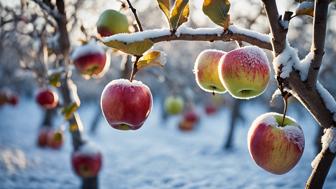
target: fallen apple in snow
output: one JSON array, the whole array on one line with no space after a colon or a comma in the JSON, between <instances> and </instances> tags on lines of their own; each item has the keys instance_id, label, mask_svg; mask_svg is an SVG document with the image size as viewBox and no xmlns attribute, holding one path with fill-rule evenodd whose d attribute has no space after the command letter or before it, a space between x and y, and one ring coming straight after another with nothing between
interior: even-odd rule
<instances>
[{"instance_id":1,"label":"fallen apple in snow","mask_svg":"<svg viewBox=\"0 0 336 189\"><path fill-rule=\"evenodd\" d=\"M168 114L173 115L175 115L181 113L183 111L184 103L183 99L181 97L177 96L169 96L165 99L164 106L165 110Z\"/></svg>"},{"instance_id":2,"label":"fallen apple in snow","mask_svg":"<svg viewBox=\"0 0 336 189\"><path fill-rule=\"evenodd\" d=\"M79 176L84 178L88 178L97 176L101 168L102 164L102 156L100 151L94 144L87 142L80 146L78 150L72 153L71 161L74 172Z\"/></svg>"},{"instance_id":3,"label":"fallen apple in snow","mask_svg":"<svg viewBox=\"0 0 336 189\"><path fill-rule=\"evenodd\" d=\"M283 115L276 113L267 113L258 117L252 124L249 130L248 135L248 146L250 154L255 163L264 169L274 174L283 174L291 170L297 163L301 157L303 153L305 142L304 136L303 132L301 128L295 121L295 120L287 116L284 121L283 126L282 123Z\"/></svg>"},{"instance_id":4,"label":"fallen apple in snow","mask_svg":"<svg viewBox=\"0 0 336 189\"><path fill-rule=\"evenodd\" d=\"M179 124L178 127L181 131L192 131L196 126L199 121L199 117L195 110L193 109L189 109L191 110L186 111L183 116L182 119Z\"/></svg>"},{"instance_id":5,"label":"fallen apple in snow","mask_svg":"<svg viewBox=\"0 0 336 189\"><path fill-rule=\"evenodd\" d=\"M232 96L236 98L243 99L247 99L256 97L262 94L266 88L270 79L270 68L268 60L265 53L258 47L254 46L248 46L233 50L229 52L221 58L219 65L219 73L221 81L225 87Z\"/></svg>"},{"instance_id":6,"label":"fallen apple in snow","mask_svg":"<svg viewBox=\"0 0 336 189\"><path fill-rule=\"evenodd\" d=\"M58 104L58 98L59 100L57 93L56 93L50 89L46 88L47 89L41 89L38 93L36 97L36 100L39 105L47 109L51 109L55 108Z\"/></svg>"},{"instance_id":7,"label":"fallen apple in snow","mask_svg":"<svg viewBox=\"0 0 336 189\"><path fill-rule=\"evenodd\" d=\"M143 124L149 115L151 111L153 102L151 92L149 88L144 84L142 82L133 80L132 82L128 80L124 79L117 79L119 80L114 80L107 84L104 89L101 96L101 108L104 116L108 123L114 128L121 130L135 130L140 128Z\"/></svg>"},{"instance_id":8,"label":"fallen apple in snow","mask_svg":"<svg viewBox=\"0 0 336 189\"><path fill-rule=\"evenodd\" d=\"M107 57L105 50L95 42L91 40L91 42L76 48L73 53L72 55L72 59L77 70L81 73L84 78L88 79L92 77L96 78L100 78L101 77L105 74L109 67L110 63L109 59Z\"/></svg>"},{"instance_id":9,"label":"fallen apple in snow","mask_svg":"<svg viewBox=\"0 0 336 189\"><path fill-rule=\"evenodd\" d=\"M222 56L226 54L224 51L216 50L212 49L208 49L203 51L199 54L197 58L194 66L194 70L196 81L200 88L207 92L216 93L222 93L226 92L226 90L221 81L219 75L218 70L219 62Z\"/></svg>"}]
</instances>

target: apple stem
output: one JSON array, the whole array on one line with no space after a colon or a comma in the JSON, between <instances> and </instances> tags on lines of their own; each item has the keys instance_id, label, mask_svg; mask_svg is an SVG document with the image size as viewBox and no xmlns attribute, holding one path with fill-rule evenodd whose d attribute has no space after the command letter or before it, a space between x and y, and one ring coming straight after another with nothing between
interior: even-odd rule
<instances>
[{"instance_id":1,"label":"apple stem","mask_svg":"<svg viewBox=\"0 0 336 189\"><path fill-rule=\"evenodd\" d=\"M133 66L130 78L129 80L132 82L138 70L137 65L138 62L141 56L136 56L136 59L134 63L133 62Z\"/></svg>"},{"instance_id":2,"label":"apple stem","mask_svg":"<svg viewBox=\"0 0 336 189\"><path fill-rule=\"evenodd\" d=\"M283 116L281 126L284 126L284 123L288 108L288 101L289 95L285 94L283 97L284 105Z\"/></svg>"}]
</instances>

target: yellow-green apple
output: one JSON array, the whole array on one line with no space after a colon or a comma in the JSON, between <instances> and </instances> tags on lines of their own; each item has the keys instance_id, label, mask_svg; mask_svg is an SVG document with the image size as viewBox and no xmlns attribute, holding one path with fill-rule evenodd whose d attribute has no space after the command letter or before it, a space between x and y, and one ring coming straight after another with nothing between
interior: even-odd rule
<instances>
[{"instance_id":1,"label":"yellow-green apple","mask_svg":"<svg viewBox=\"0 0 336 189\"><path fill-rule=\"evenodd\" d=\"M192 131L195 127L197 124L199 120L199 116L198 115L194 109L191 109L184 113L184 114L181 121L178 126L178 128L182 131Z\"/></svg>"},{"instance_id":2,"label":"yellow-green apple","mask_svg":"<svg viewBox=\"0 0 336 189\"><path fill-rule=\"evenodd\" d=\"M113 128L121 130L135 130L140 128L143 124L151 111L152 107L152 95L150 89L146 85L139 81L133 80L132 82L128 80L124 79L118 79L112 81L106 85L102 93L101 98L101 108L104 116L107 121Z\"/></svg>"},{"instance_id":3,"label":"yellow-green apple","mask_svg":"<svg viewBox=\"0 0 336 189\"><path fill-rule=\"evenodd\" d=\"M221 58L219 66L219 73L221 82L223 83L225 87L232 96L241 99L247 99L252 98L258 96L263 93L267 86L270 78L270 68L268 60L265 54L259 47L253 46L249 46L236 49L229 52Z\"/></svg>"},{"instance_id":4,"label":"yellow-green apple","mask_svg":"<svg viewBox=\"0 0 336 189\"><path fill-rule=\"evenodd\" d=\"M45 126L45 127L40 128L38 132L38 136L37 145L40 147L46 147L48 144L48 135L51 130L50 128Z\"/></svg>"},{"instance_id":5,"label":"yellow-green apple","mask_svg":"<svg viewBox=\"0 0 336 189\"><path fill-rule=\"evenodd\" d=\"M305 143L304 136L303 132L301 128L296 122L295 120L287 116L285 118L283 123L283 116L284 115L272 112L271 113L267 113L260 116L253 122L249 130L248 135L248 146L250 154L255 163L264 169L274 174L283 174L291 170L297 163L301 157L303 152Z\"/></svg>"},{"instance_id":6,"label":"yellow-green apple","mask_svg":"<svg viewBox=\"0 0 336 189\"><path fill-rule=\"evenodd\" d=\"M183 111L184 103L183 99L181 97L177 96L169 96L165 99L164 106L165 110L168 114L175 115L181 113Z\"/></svg>"},{"instance_id":7,"label":"yellow-green apple","mask_svg":"<svg viewBox=\"0 0 336 189\"><path fill-rule=\"evenodd\" d=\"M109 9L104 11L103 12L100 16L96 24L98 33L103 37L110 36L119 33L128 33L129 31L129 27L128 20L126 16L117 10Z\"/></svg>"},{"instance_id":8,"label":"yellow-green apple","mask_svg":"<svg viewBox=\"0 0 336 189\"><path fill-rule=\"evenodd\" d=\"M41 106L47 109L51 109L55 108L58 104L58 98L59 100L57 93L51 90L52 89L44 88L46 89L41 89L38 93L36 97L36 102Z\"/></svg>"},{"instance_id":9,"label":"yellow-green apple","mask_svg":"<svg viewBox=\"0 0 336 189\"><path fill-rule=\"evenodd\" d=\"M88 79L92 77L96 78L100 78L101 77L105 74L109 67L110 63L109 59L107 57L105 50L95 42L91 41L91 42L76 48L73 53L72 55L72 59L77 70L81 73L84 78Z\"/></svg>"},{"instance_id":10,"label":"yellow-green apple","mask_svg":"<svg viewBox=\"0 0 336 189\"><path fill-rule=\"evenodd\" d=\"M101 168L102 164L102 156L100 151L94 144L87 142L80 146L78 150L72 153L71 161L74 172L79 176L83 178L88 178L97 176Z\"/></svg>"},{"instance_id":11,"label":"yellow-green apple","mask_svg":"<svg viewBox=\"0 0 336 189\"><path fill-rule=\"evenodd\" d=\"M201 52L198 56L195 63L194 68L195 77L196 81L200 88L204 90L205 91L213 93L222 93L226 92L226 90L221 81L219 76L218 69L219 62L222 56L226 54L224 51L216 50L212 49L208 49Z\"/></svg>"},{"instance_id":12,"label":"yellow-green apple","mask_svg":"<svg viewBox=\"0 0 336 189\"><path fill-rule=\"evenodd\" d=\"M48 147L49 147L53 149L60 149L62 146L64 142L64 136L63 131L59 130L50 130L48 133L47 137L47 141Z\"/></svg>"}]
</instances>

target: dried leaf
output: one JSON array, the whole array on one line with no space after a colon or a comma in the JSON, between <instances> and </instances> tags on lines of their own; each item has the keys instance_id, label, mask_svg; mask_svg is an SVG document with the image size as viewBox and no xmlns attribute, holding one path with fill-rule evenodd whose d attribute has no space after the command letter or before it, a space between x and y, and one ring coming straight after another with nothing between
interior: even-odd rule
<instances>
[{"instance_id":1,"label":"dried leaf","mask_svg":"<svg viewBox=\"0 0 336 189\"><path fill-rule=\"evenodd\" d=\"M170 13L170 15L169 19L170 25L172 30L176 30L180 25L186 21L187 21L189 13L189 6L188 4L189 0L176 0L172 9Z\"/></svg>"},{"instance_id":2,"label":"dried leaf","mask_svg":"<svg viewBox=\"0 0 336 189\"><path fill-rule=\"evenodd\" d=\"M150 40L148 39L144 39L146 40L127 43L122 42L120 41L114 40L108 41L103 43L108 46L119 50L128 54L130 54L140 56L145 52L152 47L154 43Z\"/></svg>"},{"instance_id":3,"label":"dried leaf","mask_svg":"<svg viewBox=\"0 0 336 189\"><path fill-rule=\"evenodd\" d=\"M230 16L228 13L230 9L231 4L230 4L229 0L204 0L202 9L205 14L216 24L223 27L225 29L227 29L230 23Z\"/></svg>"},{"instance_id":4,"label":"dried leaf","mask_svg":"<svg viewBox=\"0 0 336 189\"><path fill-rule=\"evenodd\" d=\"M170 14L170 1L168 0L157 0L158 3L160 8L165 15L167 19L168 20L169 20Z\"/></svg>"},{"instance_id":5,"label":"dried leaf","mask_svg":"<svg viewBox=\"0 0 336 189\"><path fill-rule=\"evenodd\" d=\"M166 61L166 54L164 52L153 50L154 51L150 51L144 54L137 63L137 68L139 69L143 69L145 67L154 66L158 66L163 67Z\"/></svg>"}]
</instances>

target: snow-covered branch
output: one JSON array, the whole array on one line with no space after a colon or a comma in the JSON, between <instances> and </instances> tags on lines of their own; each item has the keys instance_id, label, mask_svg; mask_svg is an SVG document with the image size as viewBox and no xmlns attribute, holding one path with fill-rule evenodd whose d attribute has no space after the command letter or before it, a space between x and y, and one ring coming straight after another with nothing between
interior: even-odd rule
<instances>
[{"instance_id":1,"label":"snow-covered branch","mask_svg":"<svg viewBox=\"0 0 336 189\"><path fill-rule=\"evenodd\" d=\"M124 43L130 43L134 42L141 41L148 39L155 43L166 41L180 40L195 41L230 41L235 40L240 41L244 41L251 44L256 45L262 48L272 50L271 39L268 35L249 30L233 25L230 26L226 32L223 28L201 28L193 29L183 25L179 27L175 34L171 33L170 29L166 28L162 29L147 30L142 32L117 34L112 36L103 38L102 40L105 44L110 41L118 41Z\"/></svg>"}]
</instances>

